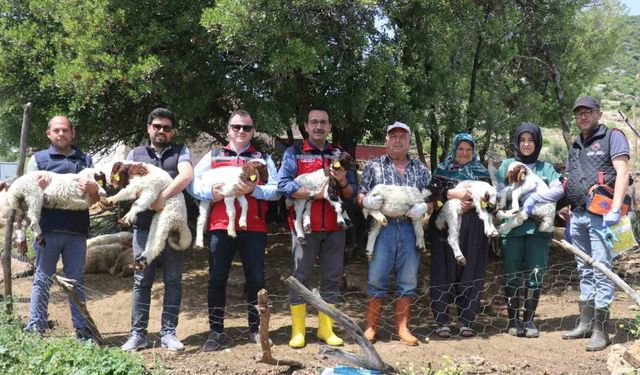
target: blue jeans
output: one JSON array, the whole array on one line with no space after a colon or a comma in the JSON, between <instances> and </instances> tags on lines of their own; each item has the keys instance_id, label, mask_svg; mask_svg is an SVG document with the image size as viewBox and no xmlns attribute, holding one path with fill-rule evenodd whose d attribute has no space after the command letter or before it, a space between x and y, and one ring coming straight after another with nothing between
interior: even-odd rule
<instances>
[{"instance_id":1,"label":"blue jeans","mask_svg":"<svg viewBox=\"0 0 640 375\"><path fill-rule=\"evenodd\" d=\"M226 303L226 288L232 261L237 248L242 262L246 283L248 310L248 325L251 332L257 332L259 327L259 316L255 306L257 302L257 292L264 287L265 282L264 263L264 257L266 242L266 232L238 231L236 239L230 238L225 230L216 230L211 232L209 261L208 298L209 326L211 331L222 333L224 329L224 315Z\"/></svg>"},{"instance_id":2,"label":"blue jeans","mask_svg":"<svg viewBox=\"0 0 640 375\"><path fill-rule=\"evenodd\" d=\"M44 331L48 326L48 313L49 289L53 282L52 276L55 272L58 260L62 255L64 277L77 280L78 285L74 290L81 301L85 302L85 296L83 284L83 277L86 255L86 235L57 232L43 232L47 244L43 248L34 242L34 247L36 255L35 272L31 294L30 320L26 328L30 330ZM75 306L69 301L73 326L76 330L87 328L87 320Z\"/></svg>"},{"instance_id":3,"label":"blue jeans","mask_svg":"<svg viewBox=\"0 0 640 375\"><path fill-rule=\"evenodd\" d=\"M420 262L420 255L416 247L416 236L411 222L407 220L389 219L387 225L381 229L375 243L373 257L369 264L367 294L372 297L385 297L388 293L388 283L391 272L395 270L396 297L416 296L417 278L417 273Z\"/></svg>"},{"instance_id":4,"label":"blue jeans","mask_svg":"<svg viewBox=\"0 0 640 375\"><path fill-rule=\"evenodd\" d=\"M161 320L161 336L175 334L178 322L182 295L182 286L181 282L185 255L184 251L177 251L167 245L161 255L141 271L136 271L134 275L134 281L132 293L132 331L145 334L147 329L149 317L149 309L151 301L151 289L155 276L158 262L161 258L162 264L164 288L163 308ZM133 236L133 246L134 258L143 252L147 241L149 232L144 229L135 229Z\"/></svg>"},{"instance_id":5,"label":"blue jeans","mask_svg":"<svg viewBox=\"0 0 640 375\"><path fill-rule=\"evenodd\" d=\"M603 229L603 220L602 216L592 214L585 211L573 210L570 222L570 231L572 244L590 256L595 260L605 265L608 269L612 269L612 255L605 245L602 239L595 231ZM613 300L615 288L614 282L590 265L586 264L578 257L576 257L577 267L580 280L580 300L583 301L595 300L595 307L599 309L607 308Z\"/></svg>"}]
</instances>

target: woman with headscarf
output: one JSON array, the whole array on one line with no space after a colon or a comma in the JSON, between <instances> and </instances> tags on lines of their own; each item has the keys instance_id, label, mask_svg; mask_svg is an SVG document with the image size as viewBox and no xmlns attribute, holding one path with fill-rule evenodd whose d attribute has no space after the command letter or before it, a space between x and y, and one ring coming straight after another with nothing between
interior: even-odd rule
<instances>
[{"instance_id":1,"label":"woman with headscarf","mask_svg":"<svg viewBox=\"0 0 640 375\"><path fill-rule=\"evenodd\" d=\"M549 246L553 233L539 232L538 225L533 219L529 218L520 226L514 228L508 233L502 237L501 243L503 258L505 286L505 296L507 300L508 324L508 333L515 336L538 337L540 332L534 323L534 317L541 291L544 275L548 267ZM555 171L554 167L549 163L538 160L542 145L542 136L540 128L535 123L522 123L515 131L513 142L515 157L503 161L496 175L498 183L498 192L504 188L504 180L510 164L515 161L523 163L550 186L550 190L543 195L534 192L522 197L521 208L530 215L536 203L549 202L554 202L560 199L564 193L560 179L561 175ZM523 320L520 320L520 289L525 289L524 310ZM525 288L521 288L521 275L524 279Z\"/></svg>"},{"instance_id":2,"label":"woman with headscarf","mask_svg":"<svg viewBox=\"0 0 640 375\"><path fill-rule=\"evenodd\" d=\"M476 318L480 294L486 274L489 241L484 232L483 223L472 206L471 191L454 187L460 182L467 180L479 180L491 183L488 171L479 161L474 151L475 142L471 134L461 133L454 137L450 153L443 162L439 164L432 177L432 186L436 201L435 207L436 211L448 199L461 199L464 212L462 216L459 243L463 254L467 261L465 266L459 266L447 241L448 232L436 229L435 222L438 212L434 212L429 223L429 236L431 243L431 308L438 326L435 333L442 338L448 338L451 334L447 312L448 306L454 298L458 312L458 321L461 325L459 334L463 337L472 337L475 333L470 325Z\"/></svg>"}]
</instances>

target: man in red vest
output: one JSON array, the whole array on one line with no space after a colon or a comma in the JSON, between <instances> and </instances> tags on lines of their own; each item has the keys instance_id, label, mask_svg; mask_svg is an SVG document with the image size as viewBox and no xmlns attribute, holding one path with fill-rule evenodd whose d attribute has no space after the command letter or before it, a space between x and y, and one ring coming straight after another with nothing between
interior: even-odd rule
<instances>
[{"instance_id":1,"label":"man in red vest","mask_svg":"<svg viewBox=\"0 0 640 375\"><path fill-rule=\"evenodd\" d=\"M320 108L313 108L308 112L304 127L309 136L303 142L286 149L278 175L278 190L289 198L298 199L306 199L310 201L311 233L306 234L304 246L299 242L294 232L292 232L293 259L293 276L307 287L311 279L316 258L319 258L321 279L320 292L322 299L331 304L337 303L340 297L340 287L343 270L343 258L345 246L345 231L337 222L337 214L327 200L322 199L322 189L311 191L299 185L294 179L301 174L312 172L328 167L343 151L327 142L327 138L332 126L328 111ZM305 344L305 327L306 305L294 290L290 290L290 297L292 321L292 337L288 345L293 348L302 348ZM333 320L320 311L317 337L329 345L338 346L343 344L343 340L333 333ZM356 191L354 171L335 170L330 173L336 178L342 198L351 198ZM294 213L290 212L290 224Z\"/></svg>"}]
</instances>

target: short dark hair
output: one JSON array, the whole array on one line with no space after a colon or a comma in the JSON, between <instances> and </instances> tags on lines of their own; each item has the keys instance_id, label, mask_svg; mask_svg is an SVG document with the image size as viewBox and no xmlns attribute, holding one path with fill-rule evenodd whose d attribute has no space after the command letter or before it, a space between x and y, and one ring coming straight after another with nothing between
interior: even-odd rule
<instances>
[{"instance_id":1,"label":"short dark hair","mask_svg":"<svg viewBox=\"0 0 640 375\"><path fill-rule=\"evenodd\" d=\"M232 118L236 116L244 117L248 117L252 119L253 122L253 120L252 116L247 111L243 110L236 110L231 113L231 114L228 121L228 124L230 124Z\"/></svg>"},{"instance_id":2,"label":"short dark hair","mask_svg":"<svg viewBox=\"0 0 640 375\"><path fill-rule=\"evenodd\" d=\"M331 122L329 111L325 108L317 106L312 106L307 113L305 122L307 122L308 124L309 119L309 115L311 111L322 111L326 113L329 119L330 124Z\"/></svg>"},{"instance_id":3,"label":"short dark hair","mask_svg":"<svg viewBox=\"0 0 640 375\"><path fill-rule=\"evenodd\" d=\"M155 108L157 109L152 110L148 116L148 124L152 123L154 119L161 118L165 118L170 119L172 124L171 124L173 128L177 128L177 124L174 116L172 112L165 108Z\"/></svg>"}]
</instances>

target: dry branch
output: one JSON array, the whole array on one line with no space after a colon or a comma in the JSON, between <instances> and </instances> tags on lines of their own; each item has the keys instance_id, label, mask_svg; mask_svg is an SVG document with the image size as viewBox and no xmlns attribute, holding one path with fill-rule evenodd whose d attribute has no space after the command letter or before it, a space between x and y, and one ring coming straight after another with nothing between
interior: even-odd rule
<instances>
[{"instance_id":1,"label":"dry branch","mask_svg":"<svg viewBox=\"0 0 640 375\"><path fill-rule=\"evenodd\" d=\"M284 281L292 288L308 303L332 318L336 323L340 324L343 328L363 350L365 357L363 358L351 353L336 349L330 349L322 351L321 354L330 355L351 363L362 368L379 370L383 372L392 373L398 372L393 367L385 363L379 355L373 346L364 336L363 332L358 325L353 322L346 314L324 302L320 296L311 292L292 276L291 276Z\"/></svg>"},{"instance_id":2,"label":"dry branch","mask_svg":"<svg viewBox=\"0 0 640 375\"><path fill-rule=\"evenodd\" d=\"M101 335L84 302L82 302L74 291L77 281L75 280L61 277L54 274L52 277L54 281L58 284L69 297L71 301L79 310L83 314L87 320L89 330L93 333L97 340L98 345L104 345L104 341Z\"/></svg>"},{"instance_id":3,"label":"dry branch","mask_svg":"<svg viewBox=\"0 0 640 375\"><path fill-rule=\"evenodd\" d=\"M265 289L261 289L257 295L258 304L257 309L260 315L260 343L262 351L262 355L260 362L272 365L280 366L278 365L288 366L303 367L301 363L290 360L281 360L273 358L271 352L271 347L269 343L269 334L270 312L267 299L267 292Z\"/></svg>"}]
</instances>

